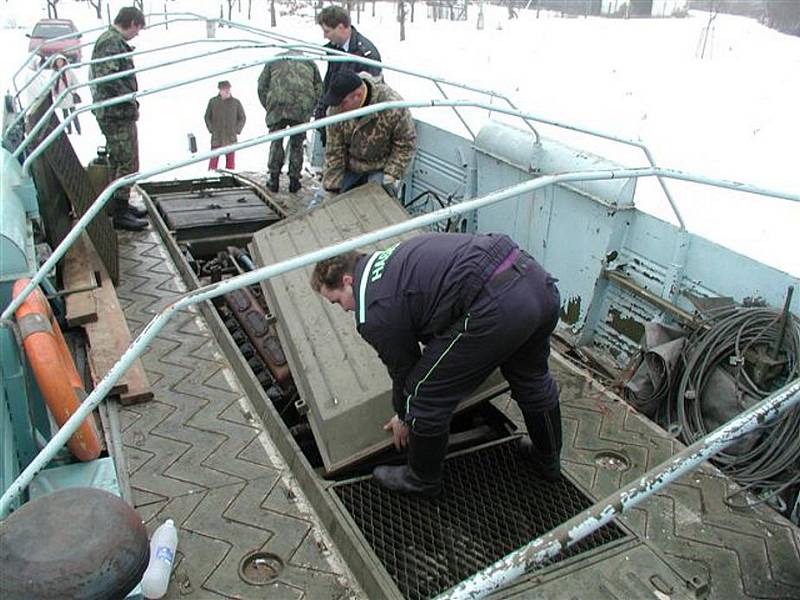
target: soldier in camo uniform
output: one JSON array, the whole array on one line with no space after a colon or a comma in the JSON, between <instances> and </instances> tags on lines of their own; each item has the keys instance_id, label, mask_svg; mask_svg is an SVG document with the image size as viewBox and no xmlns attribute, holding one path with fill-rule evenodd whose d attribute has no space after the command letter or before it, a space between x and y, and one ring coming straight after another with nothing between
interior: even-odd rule
<instances>
[{"instance_id":1,"label":"soldier in camo uniform","mask_svg":"<svg viewBox=\"0 0 800 600\"><path fill-rule=\"evenodd\" d=\"M309 121L317 102L322 94L322 78L316 65L310 61L283 59L265 65L258 79L258 95L261 103L266 110L265 120L270 133ZM303 144L305 133L290 136L289 147L289 192L294 193L299 192L301 185L300 180L303 161ZM277 139L271 143L268 162L268 171L270 176L267 186L273 193L278 191L280 174L285 159L283 139ZM279 56L301 55L296 51L290 51Z\"/></svg>"},{"instance_id":2,"label":"soldier in camo uniform","mask_svg":"<svg viewBox=\"0 0 800 600\"><path fill-rule=\"evenodd\" d=\"M389 193L397 196L400 183L414 156L416 145L415 127L409 109L403 108L382 111L332 125L327 128L327 142L322 186L329 192L343 192L370 181L384 185ZM366 73L356 74L351 71L341 71L335 75L322 101L329 106L328 116L384 102L403 100L400 96L387 85L379 82Z\"/></svg>"},{"instance_id":3,"label":"soldier in camo uniform","mask_svg":"<svg viewBox=\"0 0 800 600\"><path fill-rule=\"evenodd\" d=\"M137 120L139 116L139 103L134 99L117 104L94 109L93 113L106 140L106 145L114 179L139 171ZM133 48L128 44L145 26L144 14L138 9L133 7L125 7L120 10L111 26L96 41L92 56L93 60L131 52ZM130 186L118 189L114 198L113 224L115 228L136 231L147 228L146 211L129 204ZM131 74L121 78L97 84L91 86L93 101L99 102L138 91L136 76ZM132 57L122 57L93 64L90 69L90 80L134 69Z\"/></svg>"}]
</instances>

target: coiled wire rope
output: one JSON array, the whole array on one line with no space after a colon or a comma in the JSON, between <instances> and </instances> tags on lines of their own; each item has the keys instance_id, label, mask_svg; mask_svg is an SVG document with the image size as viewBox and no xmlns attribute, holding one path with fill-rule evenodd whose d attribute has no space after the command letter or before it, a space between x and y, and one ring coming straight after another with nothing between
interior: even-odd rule
<instances>
[{"instance_id":1,"label":"coiled wire rope","mask_svg":"<svg viewBox=\"0 0 800 600\"><path fill-rule=\"evenodd\" d=\"M743 409L800 376L800 320L788 311L788 307L783 311L762 307L731 306L709 310L705 321L690 337L682 353L682 371L678 378L673 397L675 405L668 410L672 427L687 445L700 439L717 425L709 424L703 410L711 399L707 396L710 378L717 368L723 369L734 379L738 406ZM769 501L783 513L788 507L779 494L800 483L800 408L794 408L745 436L749 443L737 452L721 451L712 461L743 488L729 495L725 502L733 506L732 498L747 489L761 498L757 503ZM757 381L752 366L754 357L773 361L781 371L764 381Z\"/></svg>"}]
</instances>

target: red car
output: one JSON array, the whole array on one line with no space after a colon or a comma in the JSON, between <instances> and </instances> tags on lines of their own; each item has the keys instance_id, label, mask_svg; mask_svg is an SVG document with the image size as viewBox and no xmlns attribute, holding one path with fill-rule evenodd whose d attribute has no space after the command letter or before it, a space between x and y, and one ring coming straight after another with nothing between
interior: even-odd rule
<instances>
[{"instance_id":1,"label":"red car","mask_svg":"<svg viewBox=\"0 0 800 600\"><path fill-rule=\"evenodd\" d=\"M32 53L34 52L45 58L53 54L62 54L71 62L78 62L82 59L81 45L81 36L72 20L66 19L42 19L36 23L32 31L28 36L30 39L28 51ZM66 35L74 33L74 37L51 41L54 38Z\"/></svg>"}]
</instances>

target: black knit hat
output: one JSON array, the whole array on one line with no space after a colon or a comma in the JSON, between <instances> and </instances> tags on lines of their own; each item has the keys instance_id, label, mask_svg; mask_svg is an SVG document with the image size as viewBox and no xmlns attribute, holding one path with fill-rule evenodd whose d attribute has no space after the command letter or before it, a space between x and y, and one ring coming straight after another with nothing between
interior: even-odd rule
<instances>
[{"instance_id":1,"label":"black knit hat","mask_svg":"<svg viewBox=\"0 0 800 600\"><path fill-rule=\"evenodd\" d=\"M355 72L348 70L337 72L333 77L329 88L322 98L322 103L328 106L338 106L346 96L361 86L363 81Z\"/></svg>"}]
</instances>

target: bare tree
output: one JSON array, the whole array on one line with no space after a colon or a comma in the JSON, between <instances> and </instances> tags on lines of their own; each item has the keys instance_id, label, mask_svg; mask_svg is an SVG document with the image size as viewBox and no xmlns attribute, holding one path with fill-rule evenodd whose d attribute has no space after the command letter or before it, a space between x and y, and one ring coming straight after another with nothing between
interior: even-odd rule
<instances>
[{"instance_id":1,"label":"bare tree","mask_svg":"<svg viewBox=\"0 0 800 600\"><path fill-rule=\"evenodd\" d=\"M251 20L252 2L252 0L248 0L247 18L249 22Z\"/></svg>"},{"instance_id":2,"label":"bare tree","mask_svg":"<svg viewBox=\"0 0 800 600\"><path fill-rule=\"evenodd\" d=\"M95 8L97 17L98 19L102 19L102 0L87 0L90 5Z\"/></svg>"},{"instance_id":3,"label":"bare tree","mask_svg":"<svg viewBox=\"0 0 800 600\"><path fill-rule=\"evenodd\" d=\"M762 19L769 27L788 34L800 36L800 4L789 2L773 2L766 3Z\"/></svg>"},{"instance_id":4,"label":"bare tree","mask_svg":"<svg viewBox=\"0 0 800 600\"><path fill-rule=\"evenodd\" d=\"M400 0L398 7L398 19L400 23L400 41L405 41L405 27L406 13L405 2L402 0Z\"/></svg>"},{"instance_id":5,"label":"bare tree","mask_svg":"<svg viewBox=\"0 0 800 600\"><path fill-rule=\"evenodd\" d=\"M144 8L143 4L144 0L133 0L133 6L137 8L142 12L144 12Z\"/></svg>"},{"instance_id":6,"label":"bare tree","mask_svg":"<svg viewBox=\"0 0 800 600\"><path fill-rule=\"evenodd\" d=\"M270 17L271 27L275 28L277 26L276 11L275 4L275 0L270 0Z\"/></svg>"},{"instance_id":7,"label":"bare tree","mask_svg":"<svg viewBox=\"0 0 800 600\"><path fill-rule=\"evenodd\" d=\"M376 3L375 0L373 0L372 3L372 17L375 17L375 7Z\"/></svg>"},{"instance_id":8,"label":"bare tree","mask_svg":"<svg viewBox=\"0 0 800 600\"><path fill-rule=\"evenodd\" d=\"M231 21L232 19L232 12L233 6L236 1L237 0L227 0L228 8L228 20Z\"/></svg>"},{"instance_id":9,"label":"bare tree","mask_svg":"<svg viewBox=\"0 0 800 600\"><path fill-rule=\"evenodd\" d=\"M57 19L58 17L57 10L57 6L58 0L47 0L47 6L48 18L52 18Z\"/></svg>"}]
</instances>

